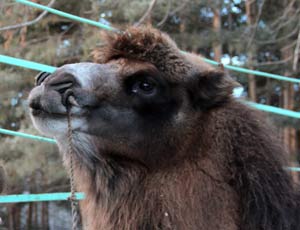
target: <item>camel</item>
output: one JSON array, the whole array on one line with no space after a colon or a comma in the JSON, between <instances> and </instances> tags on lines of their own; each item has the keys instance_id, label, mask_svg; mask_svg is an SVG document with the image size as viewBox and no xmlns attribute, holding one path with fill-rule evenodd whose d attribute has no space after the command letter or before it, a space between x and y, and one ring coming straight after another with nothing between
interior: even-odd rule
<instances>
[{"instance_id":1,"label":"camel","mask_svg":"<svg viewBox=\"0 0 300 230\"><path fill-rule=\"evenodd\" d=\"M77 190L85 193L87 198L79 203L85 230L148 230L157 229L196 230L283 230L300 229L297 199L297 194L289 174L283 167L287 165L284 150L273 129L268 125L263 114L247 106L232 96L232 91L237 83L220 68L214 68L194 54L181 52L173 41L167 34L150 27L130 27L124 33L106 34L106 45L93 51L94 61L64 65L51 74L41 73L36 79L36 85L29 94L30 113L34 126L42 133L56 139L66 167L70 168L70 155L67 151L68 145L68 127L67 122L68 110L71 117L72 136L73 142L74 174Z\"/></svg>"}]
</instances>

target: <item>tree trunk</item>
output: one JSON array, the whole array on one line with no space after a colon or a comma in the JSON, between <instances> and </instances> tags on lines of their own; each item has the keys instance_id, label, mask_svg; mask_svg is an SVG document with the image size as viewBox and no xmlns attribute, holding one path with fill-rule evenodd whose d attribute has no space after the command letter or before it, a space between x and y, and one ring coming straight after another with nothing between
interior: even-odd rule
<instances>
[{"instance_id":1,"label":"tree trunk","mask_svg":"<svg viewBox=\"0 0 300 230\"><path fill-rule=\"evenodd\" d=\"M32 204L33 221L33 227L36 228L39 226L38 221L38 203L36 202Z\"/></svg>"},{"instance_id":2,"label":"tree trunk","mask_svg":"<svg viewBox=\"0 0 300 230\"><path fill-rule=\"evenodd\" d=\"M297 135L297 131L295 128L291 128L290 131L290 145L291 151L293 155L292 161L293 166L298 166L298 163L296 163L298 159L297 158L298 143L297 142L298 140ZM292 67L293 75L297 73L298 71L298 65L300 49L300 31L299 29L296 46L294 52L294 56L293 63ZM294 109L295 99L295 95L294 84L292 83L290 83L290 88L289 103L290 109ZM297 175L293 175L293 177L297 184L299 183L299 174L297 173L298 174L294 173Z\"/></svg>"},{"instance_id":3,"label":"tree trunk","mask_svg":"<svg viewBox=\"0 0 300 230\"><path fill-rule=\"evenodd\" d=\"M48 230L49 228L48 212L49 203L47 202L43 202L42 205L42 229L44 230Z\"/></svg>"},{"instance_id":4,"label":"tree trunk","mask_svg":"<svg viewBox=\"0 0 300 230\"><path fill-rule=\"evenodd\" d=\"M295 128L289 127L285 127L283 131L283 138L288 154L288 158L292 165L292 166L296 166L297 165L293 165L296 161L297 147L297 137ZM295 95L294 87L294 83L286 83L284 84L283 93L283 108L290 110L294 110L294 93ZM287 59L291 54L292 56L292 52L291 48L284 48L280 51L282 52L283 59ZM292 176L295 182L299 182L298 175L295 171L294 173L293 171ZM291 76L291 72L287 68L285 72L285 76Z\"/></svg>"},{"instance_id":5,"label":"tree trunk","mask_svg":"<svg viewBox=\"0 0 300 230\"><path fill-rule=\"evenodd\" d=\"M21 229L21 211L22 205L18 204L19 205L16 205L14 213L15 213L14 220L14 225L15 229Z\"/></svg>"},{"instance_id":6,"label":"tree trunk","mask_svg":"<svg viewBox=\"0 0 300 230\"><path fill-rule=\"evenodd\" d=\"M219 6L212 9L214 14L213 19L213 29L215 33L216 37L215 42L214 40L213 44L214 60L218 62L222 61L221 60L222 54L222 49L221 34L221 30L222 24L219 4L217 5Z\"/></svg>"},{"instance_id":7,"label":"tree trunk","mask_svg":"<svg viewBox=\"0 0 300 230\"><path fill-rule=\"evenodd\" d=\"M186 18L182 15L180 13L180 15L182 19L179 25L180 41L180 46L182 50L187 50L188 46L187 48L187 43L185 42L187 38L186 35Z\"/></svg>"},{"instance_id":8,"label":"tree trunk","mask_svg":"<svg viewBox=\"0 0 300 230\"><path fill-rule=\"evenodd\" d=\"M8 205L7 210L8 208L8 230L14 230L14 217L13 208L14 204L10 204L12 205Z\"/></svg>"},{"instance_id":9,"label":"tree trunk","mask_svg":"<svg viewBox=\"0 0 300 230\"><path fill-rule=\"evenodd\" d=\"M253 10L253 0L246 0L246 10L247 20L247 24L251 32L255 22L255 18L254 14L255 10ZM256 85L255 76L251 74L249 74L248 77L248 91L250 100L256 102L257 100L256 89ZM249 46L248 57L248 68L253 70L253 58L255 57L254 54L254 49L252 45L250 48Z\"/></svg>"},{"instance_id":10,"label":"tree trunk","mask_svg":"<svg viewBox=\"0 0 300 230\"><path fill-rule=\"evenodd\" d=\"M32 203L30 203L28 204L27 219L27 224L26 229L30 230L32 227L32 208L33 210L32 206Z\"/></svg>"}]
</instances>

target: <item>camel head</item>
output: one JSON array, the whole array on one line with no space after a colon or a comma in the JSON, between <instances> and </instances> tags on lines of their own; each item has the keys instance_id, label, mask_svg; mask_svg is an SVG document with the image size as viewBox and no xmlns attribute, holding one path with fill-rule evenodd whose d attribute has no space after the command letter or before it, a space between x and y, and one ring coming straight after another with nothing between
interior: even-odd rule
<instances>
[{"instance_id":1,"label":"camel head","mask_svg":"<svg viewBox=\"0 0 300 230\"><path fill-rule=\"evenodd\" d=\"M36 79L36 85L31 92L29 98L32 119L35 126L41 133L55 138L62 149L66 149L67 137L67 106L71 117L74 146L78 153L78 157L90 167L95 167L96 162L103 158L112 158L122 161L133 161L148 167L169 162L179 154L181 148L185 146L185 140L190 141L186 145L190 146L192 140L197 137L195 126L200 122L202 113L222 105L230 100L233 87L235 83L221 70L215 70L195 55L181 52L167 35L152 28L129 28L125 33L113 35L107 35L105 46L94 51L94 63L80 63L64 65L51 74L43 73L39 74ZM177 145L181 141L181 147Z\"/></svg>"}]
</instances>

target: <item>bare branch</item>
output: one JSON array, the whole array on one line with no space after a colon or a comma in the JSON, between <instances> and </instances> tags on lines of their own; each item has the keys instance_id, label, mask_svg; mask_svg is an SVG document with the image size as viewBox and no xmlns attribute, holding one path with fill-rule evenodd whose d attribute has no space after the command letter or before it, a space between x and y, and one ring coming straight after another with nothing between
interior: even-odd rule
<instances>
[{"instance_id":1,"label":"bare branch","mask_svg":"<svg viewBox=\"0 0 300 230\"><path fill-rule=\"evenodd\" d=\"M278 38L274 40L263 41L257 40L256 41L258 44L263 45L275 43L277 43L286 39L296 34L298 30L297 26L294 30L293 30L288 34L282 37Z\"/></svg>"},{"instance_id":2,"label":"bare branch","mask_svg":"<svg viewBox=\"0 0 300 230\"><path fill-rule=\"evenodd\" d=\"M293 57L293 55L289 56L288 58L281 60L277 61L263 62L253 64L253 66L257 67L258 66L264 66L273 65L284 64L290 61Z\"/></svg>"},{"instance_id":3,"label":"bare branch","mask_svg":"<svg viewBox=\"0 0 300 230\"><path fill-rule=\"evenodd\" d=\"M300 44L300 29L299 29L297 41L296 46L294 52L293 68L293 71L296 72L298 65L299 56Z\"/></svg>"},{"instance_id":4,"label":"bare branch","mask_svg":"<svg viewBox=\"0 0 300 230\"><path fill-rule=\"evenodd\" d=\"M46 188L46 192L52 192L65 190L69 189L69 185L68 184L66 185L62 185L52 186L47 189Z\"/></svg>"},{"instance_id":5,"label":"bare branch","mask_svg":"<svg viewBox=\"0 0 300 230\"><path fill-rule=\"evenodd\" d=\"M62 32L61 32L59 36L61 37L65 35L67 33L73 28L75 24L73 23L69 26L68 27L68 28Z\"/></svg>"},{"instance_id":6,"label":"bare branch","mask_svg":"<svg viewBox=\"0 0 300 230\"><path fill-rule=\"evenodd\" d=\"M148 8L146 12L145 13L135 25L138 26L139 26L145 22L149 17L151 14L152 10L154 6L157 1L158 0L152 0L151 3L150 3Z\"/></svg>"},{"instance_id":7,"label":"bare branch","mask_svg":"<svg viewBox=\"0 0 300 230\"><path fill-rule=\"evenodd\" d=\"M50 38L50 36L46 36L44 37L40 37L33 39L29 40L27 43L27 45L33 45L39 43L48 41Z\"/></svg>"},{"instance_id":8,"label":"bare branch","mask_svg":"<svg viewBox=\"0 0 300 230\"><path fill-rule=\"evenodd\" d=\"M275 27L279 22L283 20L285 21L287 17L287 16L293 8L293 6L296 0L292 0L285 9L283 15L280 17L270 25L273 27Z\"/></svg>"},{"instance_id":9,"label":"bare branch","mask_svg":"<svg viewBox=\"0 0 300 230\"><path fill-rule=\"evenodd\" d=\"M36 23L42 19L45 15L47 15L48 12L47 11L43 11L38 17L31 21L24 22L19 24L8 26L0 28L0 31L11 30L20 28L32 25ZM48 3L47 7L51 7L55 2L57 0L51 0L49 4Z\"/></svg>"},{"instance_id":10,"label":"bare branch","mask_svg":"<svg viewBox=\"0 0 300 230\"><path fill-rule=\"evenodd\" d=\"M256 2L256 0L252 0L248 1L251 2L248 4L252 4Z\"/></svg>"},{"instance_id":11,"label":"bare branch","mask_svg":"<svg viewBox=\"0 0 300 230\"><path fill-rule=\"evenodd\" d=\"M282 48L280 49L282 52L288 50L290 50L292 46L293 48L294 44L295 46L297 41L293 41L295 42L292 42L288 45L286 45Z\"/></svg>"},{"instance_id":12,"label":"bare branch","mask_svg":"<svg viewBox=\"0 0 300 230\"><path fill-rule=\"evenodd\" d=\"M263 7L265 3L265 0L263 0L263 1L260 5L258 14L255 22L253 32L252 30L251 36L247 45L247 49L249 49L252 44L254 37L256 33L259 20L261 16Z\"/></svg>"},{"instance_id":13,"label":"bare branch","mask_svg":"<svg viewBox=\"0 0 300 230\"><path fill-rule=\"evenodd\" d=\"M7 8L15 5L19 3L14 2L12 3L6 3L3 1L1 2L0 3L0 9L3 10L5 8Z\"/></svg>"},{"instance_id":14,"label":"bare branch","mask_svg":"<svg viewBox=\"0 0 300 230\"><path fill-rule=\"evenodd\" d=\"M295 21L299 21L299 18L300 8L296 10L293 14L294 15L292 15L287 18L289 19L284 21L276 27L272 32L272 35L273 33L276 37L277 35L281 29L290 24L291 24L291 22L295 20Z\"/></svg>"},{"instance_id":15,"label":"bare branch","mask_svg":"<svg viewBox=\"0 0 300 230\"><path fill-rule=\"evenodd\" d=\"M170 12L171 4L171 0L168 0L168 3L166 12L163 18L157 25L157 27L160 27L165 23L169 16Z\"/></svg>"},{"instance_id":16,"label":"bare branch","mask_svg":"<svg viewBox=\"0 0 300 230\"><path fill-rule=\"evenodd\" d=\"M184 1L183 2L183 3L173 10L169 15L170 16L176 15L175 14L183 9L189 1L190 0L186 0Z\"/></svg>"}]
</instances>

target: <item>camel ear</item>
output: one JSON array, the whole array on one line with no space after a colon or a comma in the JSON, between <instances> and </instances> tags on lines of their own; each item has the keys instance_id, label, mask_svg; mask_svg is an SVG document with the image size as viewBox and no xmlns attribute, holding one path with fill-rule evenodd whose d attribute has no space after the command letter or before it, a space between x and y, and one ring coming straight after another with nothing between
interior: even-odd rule
<instances>
[{"instance_id":1,"label":"camel ear","mask_svg":"<svg viewBox=\"0 0 300 230\"><path fill-rule=\"evenodd\" d=\"M229 76L222 71L216 70L211 70L209 71L195 74L188 83L188 91L190 95L191 101L194 107L199 109L204 110L217 106L221 105L229 101L232 96L233 89L238 86L241 86L236 82Z\"/></svg>"}]
</instances>

